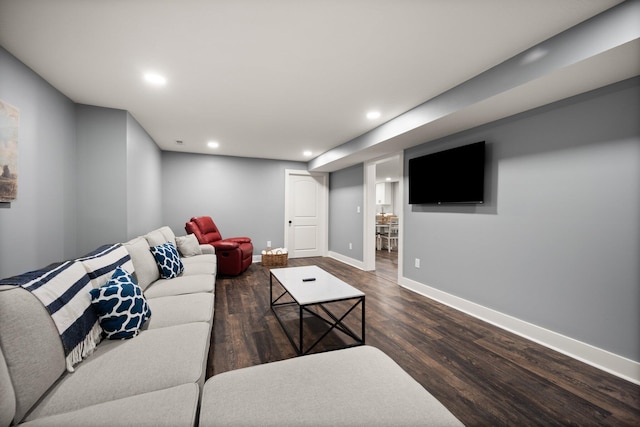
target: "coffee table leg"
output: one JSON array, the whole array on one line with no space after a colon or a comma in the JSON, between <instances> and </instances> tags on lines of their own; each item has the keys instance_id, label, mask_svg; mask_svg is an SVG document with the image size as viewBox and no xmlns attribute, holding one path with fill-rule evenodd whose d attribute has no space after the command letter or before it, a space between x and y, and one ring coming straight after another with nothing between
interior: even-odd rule
<instances>
[{"instance_id":1,"label":"coffee table leg","mask_svg":"<svg viewBox=\"0 0 640 427\"><path fill-rule=\"evenodd\" d=\"M361 332L362 343L364 346L365 342L365 297L362 297L362 319L361 323L362 327L362 334Z\"/></svg>"},{"instance_id":2,"label":"coffee table leg","mask_svg":"<svg viewBox=\"0 0 640 427\"><path fill-rule=\"evenodd\" d=\"M299 305L299 325L300 345L298 355L300 355L304 354L303 345L303 307Z\"/></svg>"}]
</instances>

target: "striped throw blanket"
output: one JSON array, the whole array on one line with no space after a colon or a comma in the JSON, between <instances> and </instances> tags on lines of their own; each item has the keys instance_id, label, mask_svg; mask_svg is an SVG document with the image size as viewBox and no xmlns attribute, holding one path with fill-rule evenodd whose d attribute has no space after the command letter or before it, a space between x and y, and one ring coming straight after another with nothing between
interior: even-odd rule
<instances>
[{"instance_id":1,"label":"striped throw blanket","mask_svg":"<svg viewBox=\"0 0 640 427\"><path fill-rule=\"evenodd\" d=\"M49 313L60 335L66 359L67 371L74 372L73 367L85 357L91 354L100 340L102 330L99 325L97 316L91 306L91 301L89 291L92 287L88 274L81 262L73 261L66 261L54 268L38 270L8 279L4 279L0 283L20 286L29 291L42 302Z\"/></svg>"},{"instance_id":2,"label":"striped throw blanket","mask_svg":"<svg viewBox=\"0 0 640 427\"><path fill-rule=\"evenodd\" d=\"M133 274L133 266L127 250L120 244L104 245L80 259L64 262L56 266L26 273L11 278L0 280L0 284L20 286L29 291L42 302L49 313L60 335L66 359L67 371L74 372L74 366L91 354L101 339L102 329L99 324L97 315L91 305L90 289L100 286L107 282L117 267L122 266Z\"/></svg>"}]
</instances>

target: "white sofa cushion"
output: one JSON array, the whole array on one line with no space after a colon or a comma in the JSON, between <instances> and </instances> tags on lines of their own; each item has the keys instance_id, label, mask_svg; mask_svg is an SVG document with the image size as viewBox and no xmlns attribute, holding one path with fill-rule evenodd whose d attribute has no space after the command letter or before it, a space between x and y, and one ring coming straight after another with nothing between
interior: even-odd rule
<instances>
[{"instance_id":1,"label":"white sofa cushion","mask_svg":"<svg viewBox=\"0 0 640 427\"><path fill-rule=\"evenodd\" d=\"M202 255L202 250L196 236L192 234L188 234L188 235L176 237L176 244L179 251L182 256L187 257L198 255Z\"/></svg>"},{"instance_id":2,"label":"white sofa cushion","mask_svg":"<svg viewBox=\"0 0 640 427\"><path fill-rule=\"evenodd\" d=\"M192 427L195 423L199 394L199 387L195 384L185 384L183 385L98 404L70 412L38 419L21 425L25 427L57 427L61 426L70 427L106 427L125 426Z\"/></svg>"},{"instance_id":3,"label":"white sofa cushion","mask_svg":"<svg viewBox=\"0 0 640 427\"><path fill-rule=\"evenodd\" d=\"M204 254L203 254L182 258L184 265L191 264L211 264L215 266L217 263L217 258L215 254Z\"/></svg>"},{"instance_id":4,"label":"white sofa cushion","mask_svg":"<svg viewBox=\"0 0 640 427\"><path fill-rule=\"evenodd\" d=\"M15 414L16 404L15 393L6 363L0 347L0 426L6 426L10 425Z\"/></svg>"},{"instance_id":5,"label":"white sofa cushion","mask_svg":"<svg viewBox=\"0 0 640 427\"><path fill-rule=\"evenodd\" d=\"M184 270L182 274L183 276L204 275L204 274L216 276L216 263L202 262L192 262L186 261L191 258L183 258ZM199 257L205 255L200 255Z\"/></svg>"},{"instance_id":6,"label":"white sofa cushion","mask_svg":"<svg viewBox=\"0 0 640 427\"><path fill-rule=\"evenodd\" d=\"M164 226L148 233L144 236L147 240L151 247L170 242L175 245L175 235L169 226Z\"/></svg>"},{"instance_id":7,"label":"white sofa cushion","mask_svg":"<svg viewBox=\"0 0 640 427\"><path fill-rule=\"evenodd\" d=\"M64 413L115 400L190 383L202 384L205 377L211 327L209 323L200 322L163 328L142 331L136 338L118 341L103 341L97 348L93 355L81 363L72 374L67 374L50 389L27 416L26 421Z\"/></svg>"},{"instance_id":8,"label":"white sofa cushion","mask_svg":"<svg viewBox=\"0 0 640 427\"><path fill-rule=\"evenodd\" d=\"M145 290L149 285L159 279L159 270L154 257L151 252L148 241L143 237L137 237L123 244L123 245L129 253L135 269L135 276L141 289Z\"/></svg>"},{"instance_id":9,"label":"white sofa cushion","mask_svg":"<svg viewBox=\"0 0 640 427\"><path fill-rule=\"evenodd\" d=\"M374 347L364 346L305 356L227 372L213 376L206 383L203 391L199 427L217 426L347 426L351 425L368 426L462 426L459 420L388 356Z\"/></svg>"},{"instance_id":10,"label":"white sofa cushion","mask_svg":"<svg viewBox=\"0 0 640 427\"><path fill-rule=\"evenodd\" d=\"M34 295L21 287L5 286L0 286L0 344L10 374L15 396L15 408L14 421L19 423L28 411L65 371L66 367L64 351L58 332L47 310ZM23 320L28 316L28 321Z\"/></svg>"},{"instance_id":11,"label":"white sofa cushion","mask_svg":"<svg viewBox=\"0 0 640 427\"><path fill-rule=\"evenodd\" d=\"M148 299L160 297L196 293L214 293L215 277L209 274L199 275L181 276L171 279L160 279L156 281L144 291L145 297Z\"/></svg>"},{"instance_id":12,"label":"white sofa cushion","mask_svg":"<svg viewBox=\"0 0 640 427\"><path fill-rule=\"evenodd\" d=\"M211 324L213 322L214 308L214 295L211 293L196 293L174 296L154 298L147 300L153 314L142 329L152 329L178 325L193 322L207 322Z\"/></svg>"}]
</instances>

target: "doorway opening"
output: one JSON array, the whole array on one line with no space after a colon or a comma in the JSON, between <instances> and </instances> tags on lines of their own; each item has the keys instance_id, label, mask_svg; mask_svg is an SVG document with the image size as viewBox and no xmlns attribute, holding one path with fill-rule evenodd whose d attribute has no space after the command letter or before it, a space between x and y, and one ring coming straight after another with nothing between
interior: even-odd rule
<instances>
[{"instance_id":1,"label":"doorway opening","mask_svg":"<svg viewBox=\"0 0 640 427\"><path fill-rule=\"evenodd\" d=\"M387 157L376 159L365 164L365 182L367 206L365 222L365 264L368 270L375 270L380 275L397 282L402 273L402 218L404 194L403 181L403 154L399 153Z\"/></svg>"}]
</instances>

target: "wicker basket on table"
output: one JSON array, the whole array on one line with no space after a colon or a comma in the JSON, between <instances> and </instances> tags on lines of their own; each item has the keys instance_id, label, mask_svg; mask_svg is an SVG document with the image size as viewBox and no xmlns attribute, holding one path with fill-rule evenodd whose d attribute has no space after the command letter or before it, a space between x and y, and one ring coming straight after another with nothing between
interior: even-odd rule
<instances>
[{"instance_id":1,"label":"wicker basket on table","mask_svg":"<svg viewBox=\"0 0 640 427\"><path fill-rule=\"evenodd\" d=\"M262 265L269 267L278 267L287 266L288 260L288 253L283 253L279 250L275 252L267 252L266 254L262 254Z\"/></svg>"}]
</instances>

